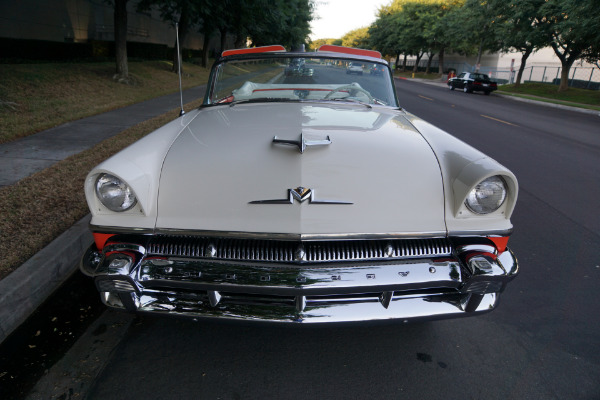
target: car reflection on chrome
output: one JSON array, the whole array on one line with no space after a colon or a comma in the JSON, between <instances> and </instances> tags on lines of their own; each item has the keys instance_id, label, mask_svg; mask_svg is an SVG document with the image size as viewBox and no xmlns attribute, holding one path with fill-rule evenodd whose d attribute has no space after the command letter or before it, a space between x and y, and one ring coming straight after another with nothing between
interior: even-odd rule
<instances>
[{"instance_id":1,"label":"car reflection on chrome","mask_svg":"<svg viewBox=\"0 0 600 400\"><path fill-rule=\"evenodd\" d=\"M494 309L504 288L518 274L518 262L506 244L513 228L510 220L519 190L515 176L495 160L399 107L389 65L378 52L327 45L312 53L289 53L282 46L225 51L213 66L203 106L176 119L95 167L85 179L85 193L90 210L94 242L82 257L81 270L94 279L103 302L109 307L142 313L290 323L318 323L387 320L425 320L483 314ZM347 65L382 69L381 76L346 76ZM288 68L310 64L316 74L298 79Z\"/></svg>"},{"instance_id":2,"label":"car reflection on chrome","mask_svg":"<svg viewBox=\"0 0 600 400\"><path fill-rule=\"evenodd\" d=\"M348 74L355 74L362 75L363 73L363 65L362 63L354 62L350 62L347 67L346 72Z\"/></svg>"}]
</instances>

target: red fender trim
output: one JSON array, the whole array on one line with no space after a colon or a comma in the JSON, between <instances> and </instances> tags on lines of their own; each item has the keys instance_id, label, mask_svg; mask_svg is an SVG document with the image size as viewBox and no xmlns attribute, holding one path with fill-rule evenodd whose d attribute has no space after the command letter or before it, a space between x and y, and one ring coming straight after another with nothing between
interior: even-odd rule
<instances>
[{"instance_id":1,"label":"red fender trim","mask_svg":"<svg viewBox=\"0 0 600 400\"><path fill-rule=\"evenodd\" d=\"M101 251L110 237L115 236L115 234L94 233L93 234L95 243L98 250Z\"/></svg>"},{"instance_id":2,"label":"red fender trim","mask_svg":"<svg viewBox=\"0 0 600 400\"><path fill-rule=\"evenodd\" d=\"M488 237L489 240L493 242L497 249L499 253L501 253L505 251L507 246L507 243L509 239L509 237Z\"/></svg>"}]
</instances>

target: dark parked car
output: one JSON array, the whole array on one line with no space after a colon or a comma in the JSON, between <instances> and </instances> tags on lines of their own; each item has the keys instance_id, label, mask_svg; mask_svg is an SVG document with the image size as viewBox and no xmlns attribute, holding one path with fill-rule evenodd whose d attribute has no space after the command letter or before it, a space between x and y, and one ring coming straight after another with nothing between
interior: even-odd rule
<instances>
[{"instance_id":1,"label":"dark parked car","mask_svg":"<svg viewBox=\"0 0 600 400\"><path fill-rule=\"evenodd\" d=\"M486 74L464 72L456 77L449 79L447 83L451 91L457 88L462 89L466 93L471 93L475 91L483 91L485 95L489 95L492 91L497 90L497 83L491 80Z\"/></svg>"},{"instance_id":2,"label":"dark parked car","mask_svg":"<svg viewBox=\"0 0 600 400\"><path fill-rule=\"evenodd\" d=\"M370 75L377 75L382 76L384 73L384 67L380 65L376 64L374 64L370 70Z\"/></svg>"}]
</instances>

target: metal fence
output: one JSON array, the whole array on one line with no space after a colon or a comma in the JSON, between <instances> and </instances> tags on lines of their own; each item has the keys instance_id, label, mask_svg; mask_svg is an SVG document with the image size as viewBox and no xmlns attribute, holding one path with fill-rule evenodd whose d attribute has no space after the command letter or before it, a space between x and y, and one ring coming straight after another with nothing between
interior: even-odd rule
<instances>
[{"instance_id":1,"label":"metal fence","mask_svg":"<svg viewBox=\"0 0 600 400\"><path fill-rule=\"evenodd\" d=\"M569 86L579 88L595 90L600 90L600 69L592 67L571 67L569 74ZM555 84L560 84L561 74L561 66L529 66L524 69L522 77L522 83L531 82L539 82ZM517 65L512 72L509 68L501 69L481 66L479 71L490 76L494 80L501 84L515 83L519 67ZM446 73L453 69L457 75L463 72L471 72L475 71L475 66L467 63L462 63L444 62L444 72ZM428 60L422 60L418 66L418 71L425 71ZM437 72L439 63L433 60L430 69L431 72ZM414 60L407 62L407 70L412 70L414 66Z\"/></svg>"}]
</instances>

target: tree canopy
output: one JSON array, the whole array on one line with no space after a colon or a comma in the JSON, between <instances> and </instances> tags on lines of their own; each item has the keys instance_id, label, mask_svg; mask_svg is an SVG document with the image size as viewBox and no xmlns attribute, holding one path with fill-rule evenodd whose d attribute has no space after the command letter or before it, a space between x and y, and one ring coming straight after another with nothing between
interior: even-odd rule
<instances>
[{"instance_id":1,"label":"tree canopy","mask_svg":"<svg viewBox=\"0 0 600 400\"><path fill-rule=\"evenodd\" d=\"M139 10L158 9L163 20L173 24L179 23L180 39L183 43L186 34L194 30L204 34L204 49L203 63L205 66L208 56L208 44L212 37L220 36L220 52L228 47L228 38L233 38L236 46L244 48L248 40L254 47L269 44L280 44L288 48L298 46L307 43L310 30L310 22L313 17L314 5L313 0L141 0L138 6Z\"/></svg>"},{"instance_id":2,"label":"tree canopy","mask_svg":"<svg viewBox=\"0 0 600 400\"><path fill-rule=\"evenodd\" d=\"M441 73L444 51L450 51L461 54L477 54L476 64L480 64L482 52L491 52L516 50L522 53L520 76L529 54L541 48L551 46L562 63L561 83L559 90L566 90L569 70L575 61L583 59L591 63L597 63L600 58L600 0L393 0L386 6L380 8L376 21L368 29L368 46L389 56L414 55L418 61L423 54L439 54Z\"/></svg>"}]
</instances>

